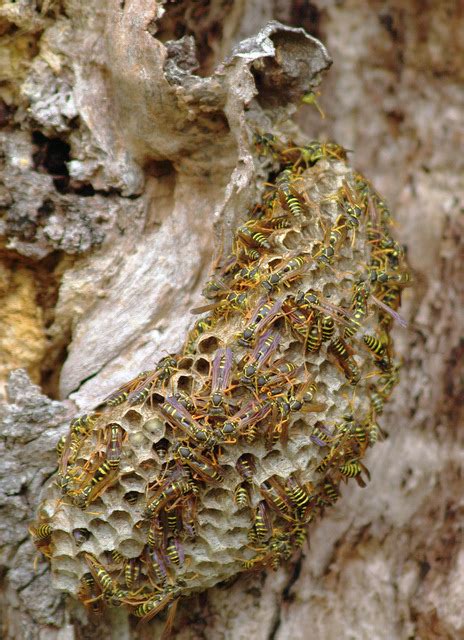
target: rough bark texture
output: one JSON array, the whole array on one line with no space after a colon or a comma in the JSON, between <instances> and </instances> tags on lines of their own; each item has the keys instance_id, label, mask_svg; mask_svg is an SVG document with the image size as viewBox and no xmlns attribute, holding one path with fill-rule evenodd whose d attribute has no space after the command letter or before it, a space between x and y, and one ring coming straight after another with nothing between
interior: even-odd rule
<instances>
[{"instance_id":1,"label":"rough bark texture","mask_svg":"<svg viewBox=\"0 0 464 640\"><path fill-rule=\"evenodd\" d=\"M16 371L9 379L1 436L0 493L3 638L153 637L153 627L136 631L119 611L96 627L80 608L50 588L46 562L34 563L35 552L26 532L43 482L54 471L54 445L74 409L83 409L181 343L215 249L228 238L237 215L255 199L258 176L251 161L244 112L260 126L288 128L294 95L310 86L328 62L323 51L300 31L286 32L276 27L247 43L272 18L303 29L324 41L335 63L321 86L324 121L312 107L302 107L296 118L310 138L326 136L353 150L353 161L385 195L400 222L397 234L408 247L416 283L404 296L404 311L411 328L396 331L404 360L403 375L383 422L390 436L373 450L367 462L374 478L365 490L349 486L337 506L312 530L310 547L293 565L271 575L244 576L181 606L174 637L286 639L312 638L457 638L464 637L462 515L462 360L464 349L459 327L463 293L463 168L460 117L464 106L461 31L464 21L460 3L346 2L179 2L162 5L146 0L88 2L21 1L0 7L2 41L0 101L2 243L2 313L0 365L5 382L8 371L22 367L30 375ZM275 67L275 49L279 51L280 72Z\"/></svg>"}]
</instances>

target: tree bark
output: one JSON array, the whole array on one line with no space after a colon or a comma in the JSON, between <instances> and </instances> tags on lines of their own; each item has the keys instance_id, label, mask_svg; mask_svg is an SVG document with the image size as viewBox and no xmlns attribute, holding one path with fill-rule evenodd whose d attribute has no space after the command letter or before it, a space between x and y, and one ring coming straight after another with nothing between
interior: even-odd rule
<instances>
[{"instance_id":1,"label":"tree bark","mask_svg":"<svg viewBox=\"0 0 464 640\"><path fill-rule=\"evenodd\" d=\"M0 471L1 612L4 638L153 637L153 626L136 630L119 610L96 626L79 606L52 589L45 561L37 562L27 529L39 500L40 487L55 469L55 444L74 412L85 410L168 351L175 351L182 343L212 259L229 240L236 221L253 201L265 176L257 171L250 155L249 121L259 128L297 132L288 119L295 111L295 96L311 89L330 62L322 46L302 33L274 25L263 31L267 20L276 19L323 39L335 63L321 86L322 121L314 107L300 107L295 118L309 138L333 139L353 151L353 162L387 198L399 221L397 236L407 247L415 281L405 293L403 311L410 327L395 330L404 363L400 383L382 421L389 438L377 445L366 461L374 477L366 489L348 485L340 502L310 531L310 547L290 565L271 575L244 575L180 606L174 638L355 639L459 638L464 636L461 473L463 348L459 319L463 298L463 160L458 151L463 103L460 30L464 22L458 3L356 3L291 2L157 3L146 0L91 3L27 1L0 6L2 41L0 103L2 154L2 320L0 364L4 381L13 369L5 390ZM281 54L279 74L275 70L276 48Z\"/></svg>"}]
</instances>

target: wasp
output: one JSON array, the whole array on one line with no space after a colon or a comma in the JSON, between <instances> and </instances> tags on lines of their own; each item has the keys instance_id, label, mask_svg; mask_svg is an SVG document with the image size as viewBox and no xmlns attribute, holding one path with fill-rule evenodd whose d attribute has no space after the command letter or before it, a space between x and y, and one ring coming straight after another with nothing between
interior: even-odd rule
<instances>
[{"instance_id":1,"label":"wasp","mask_svg":"<svg viewBox=\"0 0 464 640\"><path fill-rule=\"evenodd\" d=\"M371 295L371 298L376 305L382 309L390 318L398 322L401 327L405 328L408 326L406 321L392 308L384 302L380 300L373 295ZM381 319L381 323L384 324L384 319Z\"/></svg>"},{"instance_id":2,"label":"wasp","mask_svg":"<svg viewBox=\"0 0 464 640\"><path fill-rule=\"evenodd\" d=\"M147 548L145 550L145 562L149 579L154 586L159 584L163 585L166 583L168 576L168 560L164 552L161 548L155 547Z\"/></svg>"},{"instance_id":3,"label":"wasp","mask_svg":"<svg viewBox=\"0 0 464 640\"><path fill-rule=\"evenodd\" d=\"M98 615L102 613L102 608L101 597L102 593L91 573L86 573L81 577L77 596L85 605L90 604L92 613Z\"/></svg>"},{"instance_id":4,"label":"wasp","mask_svg":"<svg viewBox=\"0 0 464 640\"><path fill-rule=\"evenodd\" d=\"M169 355L162 358L155 367L154 373L144 380L128 395L127 400L128 404L132 406L138 404L145 402L157 381L163 382L168 380L172 375L177 364L177 359L173 356Z\"/></svg>"},{"instance_id":5,"label":"wasp","mask_svg":"<svg viewBox=\"0 0 464 640\"><path fill-rule=\"evenodd\" d=\"M373 267L371 267L369 271L370 279L371 283L383 285L392 285L396 287L405 287L409 285L411 280L411 277L408 271L403 271L399 273L393 273Z\"/></svg>"},{"instance_id":6,"label":"wasp","mask_svg":"<svg viewBox=\"0 0 464 640\"><path fill-rule=\"evenodd\" d=\"M135 616L141 618L141 624L146 623L167 607L169 606L170 610L165 629L163 632L162 640L164 640L168 637L175 613L175 606L182 591L181 587L177 585L167 585L163 591L157 593L153 596L137 606L133 612Z\"/></svg>"},{"instance_id":7,"label":"wasp","mask_svg":"<svg viewBox=\"0 0 464 640\"><path fill-rule=\"evenodd\" d=\"M167 536L164 524L159 513L158 513L151 518L150 523L147 541L148 547L151 549L164 546Z\"/></svg>"},{"instance_id":8,"label":"wasp","mask_svg":"<svg viewBox=\"0 0 464 640\"><path fill-rule=\"evenodd\" d=\"M375 336L369 335L367 334L363 336L363 340L366 345L376 358L381 358L385 355L386 351L386 346L385 342Z\"/></svg>"},{"instance_id":9,"label":"wasp","mask_svg":"<svg viewBox=\"0 0 464 640\"><path fill-rule=\"evenodd\" d=\"M43 523L35 527L30 527L30 532L33 537L35 542L41 543L49 539L53 531L51 525L47 523Z\"/></svg>"},{"instance_id":10,"label":"wasp","mask_svg":"<svg viewBox=\"0 0 464 640\"><path fill-rule=\"evenodd\" d=\"M240 254L240 257L248 260L252 262L254 262L260 259L261 255L260 251L258 249L251 247L243 247Z\"/></svg>"},{"instance_id":11,"label":"wasp","mask_svg":"<svg viewBox=\"0 0 464 640\"><path fill-rule=\"evenodd\" d=\"M330 342L329 349L336 357L337 361L349 382L354 385L358 383L361 377L358 367L354 359L350 354L349 348L342 338L337 337Z\"/></svg>"},{"instance_id":12,"label":"wasp","mask_svg":"<svg viewBox=\"0 0 464 640\"><path fill-rule=\"evenodd\" d=\"M272 370L266 373L261 373L257 378L257 384L259 388L267 387L267 394L275 395L282 393L283 389L277 386L284 381L290 384L291 382L291 378L299 374L299 369L291 362L281 361L273 366Z\"/></svg>"},{"instance_id":13,"label":"wasp","mask_svg":"<svg viewBox=\"0 0 464 640\"><path fill-rule=\"evenodd\" d=\"M176 392L174 396L178 403L182 405L187 411L192 412L197 408L189 394L181 390ZM159 456L166 458L166 453L160 455L157 447L155 447ZM161 443L167 447L168 443Z\"/></svg>"},{"instance_id":14,"label":"wasp","mask_svg":"<svg viewBox=\"0 0 464 640\"><path fill-rule=\"evenodd\" d=\"M367 209L368 202L372 192L372 187L367 179L356 171L353 175L354 183L354 187L361 205L366 211Z\"/></svg>"},{"instance_id":15,"label":"wasp","mask_svg":"<svg viewBox=\"0 0 464 640\"><path fill-rule=\"evenodd\" d=\"M391 369L387 372L380 376L378 387L378 391L383 400L387 400L391 394L394 386L398 383L399 379L399 371L401 367L401 364L397 363L392 365Z\"/></svg>"},{"instance_id":16,"label":"wasp","mask_svg":"<svg viewBox=\"0 0 464 640\"><path fill-rule=\"evenodd\" d=\"M247 244L259 247L262 249L270 249L271 245L268 240L268 237L264 233L270 234L268 230L258 224L259 221L253 220L249 220L238 228L236 234L238 238L242 240ZM236 252L238 247L235 247Z\"/></svg>"},{"instance_id":17,"label":"wasp","mask_svg":"<svg viewBox=\"0 0 464 640\"><path fill-rule=\"evenodd\" d=\"M327 466L336 464L337 460L345 460L348 458L354 458L355 456L359 456L360 448L359 442L355 439L350 437L350 430L346 430L340 434L340 440L336 445L332 447L329 453L319 464L316 468L316 472L323 472L329 467Z\"/></svg>"},{"instance_id":18,"label":"wasp","mask_svg":"<svg viewBox=\"0 0 464 640\"><path fill-rule=\"evenodd\" d=\"M223 415L224 398L223 394L230 384L233 362L233 355L231 349L229 347L218 350L213 361L210 403L209 413L212 415Z\"/></svg>"},{"instance_id":19,"label":"wasp","mask_svg":"<svg viewBox=\"0 0 464 640\"><path fill-rule=\"evenodd\" d=\"M114 424L109 426L108 431L109 431L107 448L106 451L106 459L111 469L115 469L119 467L122 449L122 443L125 432L119 425Z\"/></svg>"},{"instance_id":20,"label":"wasp","mask_svg":"<svg viewBox=\"0 0 464 640\"><path fill-rule=\"evenodd\" d=\"M382 253L386 254L389 265L394 270L398 269L400 262L404 257L405 252L403 247L392 238L393 237L387 236L389 237L384 236L379 242L379 246Z\"/></svg>"},{"instance_id":21,"label":"wasp","mask_svg":"<svg viewBox=\"0 0 464 640\"><path fill-rule=\"evenodd\" d=\"M329 480L325 480L323 487L322 486L324 495L328 498L329 504L333 504L337 501L340 496L335 485Z\"/></svg>"},{"instance_id":22,"label":"wasp","mask_svg":"<svg viewBox=\"0 0 464 640\"><path fill-rule=\"evenodd\" d=\"M278 143L276 136L270 133L254 133L254 143L259 155L262 157L269 156L269 155L276 159L279 156Z\"/></svg>"},{"instance_id":23,"label":"wasp","mask_svg":"<svg viewBox=\"0 0 464 640\"><path fill-rule=\"evenodd\" d=\"M269 547L271 556L270 559L270 566L275 571L278 569L282 561L290 558L292 552L292 548L289 537L287 533L282 533L272 538L269 542Z\"/></svg>"},{"instance_id":24,"label":"wasp","mask_svg":"<svg viewBox=\"0 0 464 640\"><path fill-rule=\"evenodd\" d=\"M65 434L61 436L56 445L56 452L58 457L62 457L61 456L64 450L67 440L67 435Z\"/></svg>"},{"instance_id":25,"label":"wasp","mask_svg":"<svg viewBox=\"0 0 464 640\"><path fill-rule=\"evenodd\" d=\"M278 269L270 274L270 276L260 284L269 292L273 291L278 285L295 276L301 271L308 261L307 255L298 255L291 258L288 262Z\"/></svg>"},{"instance_id":26,"label":"wasp","mask_svg":"<svg viewBox=\"0 0 464 640\"><path fill-rule=\"evenodd\" d=\"M380 214L380 218L381 224L385 227L391 225L391 214L389 209L385 202L377 192L374 189L371 196L376 211Z\"/></svg>"},{"instance_id":27,"label":"wasp","mask_svg":"<svg viewBox=\"0 0 464 640\"><path fill-rule=\"evenodd\" d=\"M65 477L70 481L73 473L71 470L68 470L69 466L74 464L76 460L81 447L83 443L83 439L74 433L70 433L66 438L65 447L61 459L59 467L59 474ZM65 488L65 482L62 485L64 492L68 492Z\"/></svg>"},{"instance_id":28,"label":"wasp","mask_svg":"<svg viewBox=\"0 0 464 640\"><path fill-rule=\"evenodd\" d=\"M269 438L268 447L276 444L279 439L286 445L288 437L288 426L289 416L291 412L318 412L323 411L326 407L324 404L311 402L316 391L316 387L311 380L307 380L305 383L301 384L297 392L291 390L286 394L277 396L273 402L273 407L277 409L280 414L280 422L274 420L268 433Z\"/></svg>"},{"instance_id":29,"label":"wasp","mask_svg":"<svg viewBox=\"0 0 464 640\"><path fill-rule=\"evenodd\" d=\"M292 147L284 151L283 154L291 157L297 154L299 155L293 162L294 169L296 169L303 163L306 168L311 167L323 158L328 158L336 160L346 160L347 156L347 150L337 144L332 142L322 143L318 141L313 141L302 147Z\"/></svg>"},{"instance_id":30,"label":"wasp","mask_svg":"<svg viewBox=\"0 0 464 640\"><path fill-rule=\"evenodd\" d=\"M299 518L303 515L310 501L310 496L307 492L297 481L297 480L290 476L286 482L285 491L295 512Z\"/></svg>"},{"instance_id":31,"label":"wasp","mask_svg":"<svg viewBox=\"0 0 464 640\"><path fill-rule=\"evenodd\" d=\"M309 290L306 292L299 291L294 298L295 305L300 309L313 312L318 311L325 314L329 314L332 319L337 318L337 322L347 324L347 321L341 319L341 316L348 319L351 317L351 313L345 309L339 306L331 304L326 300L320 298L313 290Z\"/></svg>"},{"instance_id":32,"label":"wasp","mask_svg":"<svg viewBox=\"0 0 464 640\"><path fill-rule=\"evenodd\" d=\"M191 309L190 313L195 314L204 313L210 311L220 312L229 309L242 310L247 308L247 294L243 292L240 293L232 291L220 301L212 304L205 305Z\"/></svg>"},{"instance_id":33,"label":"wasp","mask_svg":"<svg viewBox=\"0 0 464 640\"><path fill-rule=\"evenodd\" d=\"M71 498L73 503L80 508L84 509L102 493L111 484L115 482L117 478L116 469L111 466L109 462L106 460L101 464L100 464L94 472L90 480L86 486L75 493Z\"/></svg>"},{"instance_id":34,"label":"wasp","mask_svg":"<svg viewBox=\"0 0 464 640\"><path fill-rule=\"evenodd\" d=\"M187 436L201 444L206 444L210 439L211 435L199 425L185 408L172 396L167 398L165 402L160 406L160 410L166 415L177 428L184 432Z\"/></svg>"},{"instance_id":35,"label":"wasp","mask_svg":"<svg viewBox=\"0 0 464 640\"><path fill-rule=\"evenodd\" d=\"M213 276L206 284L202 291L203 296L208 299L215 299L218 295L222 295L227 292L228 287L223 279L216 276Z\"/></svg>"},{"instance_id":36,"label":"wasp","mask_svg":"<svg viewBox=\"0 0 464 640\"><path fill-rule=\"evenodd\" d=\"M213 328L216 321L214 317L210 315L210 317L199 319L195 324L193 328L189 333L187 339L184 349L184 353L188 354L194 352L194 346L199 336Z\"/></svg>"},{"instance_id":37,"label":"wasp","mask_svg":"<svg viewBox=\"0 0 464 640\"><path fill-rule=\"evenodd\" d=\"M389 317L398 321L398 318L393 315L392 312L397 312L397 310L401 304L401 290L399 287L390 286L386 287L382 287L379 293L381 300L377 299L377 303L380 302L386 307L382 309L387 313ZM400 318L399 323L406 327L406 323L402 324L401 316L397 316ZM382 323L385 324L385 319Z\"/></svg>"},{"instance_id":38,"label":"wasp","mask_svg":"<svg viewBox=\"0 0 464 640\"><path fill-rule=\"evenodd\" d=\"M136 388L154 372L151 370L140 372L134 379L133 379L120 387L105 398L99 406L107 406L114 407L119 405L126 401L130 392L135 388Z\"/></svg>"},{"instance_id":39,"label":"wasp","mask_svg":"<svg viewBox=\"0 0 464 640\"><path fill-rule=\"evenodd\" d=\"M138 558L130 558L125 561L124 570L124 578L126 586L129 590L133 590L139 581L141 573L141 567L140 562Z\"/></svg>"},{"instance_id":40,"label":"wasp","mask_svg":"<svg viewBox=\"0 0 464 640\"><path fill-rule=\"evenodd\" d=\"M167 511L167 526L170 532L174 537L178 537L180 533L182 528L182 524L181 515L182 507L176 507Z\"/></svg>"},{"instance_id":41,"label":"wasp","mask_svg":"<svg viewBox=\"0 0 464 640\"><path fill-rule=\"evenodd\" d=\"M347 435L357 441L360 445L363 452L368 444L368 434L366 424L362 423L357 423L352 415L348 415L344 417L345 422L338 427L338 435L343 436Z\"/></svg>"},{"instance_id":42,"label":"wasp","mask_svg":"<svg viewBox=\"0 0 464 640\"><path fill-rule=\"evenodd\" d=\"M363 283L357 287L353 296L352 305L353 312L349 320L350 326L344 328L344 338L353 337L357 331L361 329L361 323L368 313L367 298L369 294Z\"/></svg>"},{"instance_id":43,"label":"wasp","mask_svg":"<svg viewBox=\"0 0 464 640\"><path fill-rule=\"evenodd\" d=\"M213 434L209 443L211 447L219 444L223 444L227 443L231 444L235 444L236 440L237 425L231 420L227 420L222 426L218 427L213 430Z\"/></svg>"},{"instance_id":44,"label":"wasp","mask_svg":"<svg viewBox=\"0 0 464 640\"><path fill-rule=\"evenodd\" d=\"M288 534L279 532L275 535L267 542L267 543L265 548L254 558L244 561L243 564L244 569L248 570L252 569L257 565L263 566L269 564L273 570L277 570L282 560L290 558L291 552L291 547Z\"/></svg>"},{"instance_id":45,"label":"wasp","mask_svg":"<svg viewBox=\"0 0 464 640\"><path fill-rule=\"evenodd\" d=\"M195 496L190 496L183 502L182 509L182 522L184 531L187 537L194 539L196 536L196 522L197 500Z\"/></svg>"},{"instance_id":46,"label":"wasp","mask_svg":"<svg viewBox=\"0 0 464 640\"><path fill-rule=\"evenodd\" d=\"M383 413L384 405L384 401L381 395L377 391L375 387L371 389L369 398L371 406L376 415L380 415Z\"/></svg>"},{"instance_id":47,"label":"wasp","mask_svg":"<svg viewBox=\"0 0 464 640\"><path fill-rule=\"evenodd\" d=\"M250 497L248 483L246 482L242 482L236 486L234 493L234 501L238 508L250 507Z\"/></svg>"},{"instance_id":48,"label":"wasp","mask_svg":"<svg viewBox=\"0 0 464 640\"><path fill-rule=\"evenodd\" d=\"M318 446L322 447L326 446L334 441L334 436L324 425L318 424L313 427L312 432L310 436L311 441L318 445Z\"/></svg>"},{"instance_id":49,"label":"wasp","mask_svg":"<svg viewBox=\"0 0 464 640\"><path fill-rule=\"evenodd\" d=\"M363 209L355 200L348 184L345 180L340 191L339 198L340 198L342 207L348 226L355 228L359 227L360 221L363 213Z\"/></svg>"},{"instance_id":50,"label":"wasp","mask_svg":"<svg viewBox=\"0 0 464 640\"><path fill-rule=\"evenodd\" d=\"M385 434L377 423L371 422L368 426L367 430L368 436L368 443L370 447L374 446L377 442L381 438L385 437Z\"/></svg>"},{"instance_id":51,"label":"wasp","mask_svg":"<svg viewBox=\"0 0 464 640\"><path fill-rule=\"evenodd\" d=\"M63 494L69 494L73 492L75 487L82 479L85 475L85 471L84 471L79 467L72 467L67 469L65 473L60 472L61 478L58 484Z\"/></svg>"},{"instance_id":52,"label":"wasp","mask_svg":"<svg viewBox=\"0 0 464 640\"><path fill-rule=\"evenodd\" d=\"M316 320L312 325L309 330L306 341L306 351L312 353L318 352L322 344L322 331L320 319L316 319Z\"/></svg>"},{"instance_id":53,"label":"wasp","mask_svg":"<svg viewBox=\"0 0 464 640\"><path fill-rule=\"evenodd\" d=\"M223 428L229 427L233 428L234 432L244 436L246 427L253 425L263 419L272 409L272 404L267 400L262 400L257 402L253 401L247 404L227 421L224 423Z\"/></svg>"},{"instance_id":54,"label":"wasp","mask_svg":"<svg viewBox=\"0 0 464 640\"><path fill-rule=\"evenodd\" d=\"M292 508L287 495L283 487L273 478L269 478L269 479L260 484L260 492L267 503L279 516L288 521L293 521L293 518L291 514Z\"/></svg>"},{"instance_id":55,"label":"wasp","mask_svg":"<svg viewBox=\"0 0 464 640\"><path fill-rule=\"evenodd\" d=\"M337 251L344 239L346 234L346 225L342 217L339 217L332 228L330 230L328 239L323 247L313 256L316 260L319 266L332 265L334 261Z\"/></svg>"},{"instance_id":56,"label":"wasp","mask_svg":"<svg viewBox=\"0 0 464 640\"><path fill-rule=\"evenodd\" d=\"M89 414L85 414L74 419L70 423L70 434L66 441L60 465L60 473L64 473L69 464L73 464L76 459L81 446L84 440L88 435L97 420L102 414L99 412L93 412Z\"/></svg>"},{"instance_id":57,"label":"wasp","mask_svg":"<svg viewBox=\"0 0 464 640\"><path fill-rule=\"evenodd\" d=\"M249 385L253 384L253 380L259 371L266 363L272 355L277 350L280 340L279 334L268 331L259 340L246 364L243 369L243 373L239 381L244 384Z\"/></svg>"},{"instance_id":58,"label":"wasp","mask_svg":"<svg viewBox=\"0 0 464 640\"><path fill-rule=\"evenodd\" d=\"M269 512L269 508L265 500L261 500L258 504L256 508L254 519L254 523L253 528L255 533L258 540L265 540L269 538L272 534L273 529L272 526L271 517Z\"/></svg>"},{"instance_id":59,"label":"wasp","mask_svg":"<svg viewBox=\"0 0 464 640\"><path fill-rule=\"evenodd\" d=\"M207 482L221 482L223 479L221 468L212 460L200 454L196 451L184 445L180 444L176 449L175 455L179 458L182 463L188 465L194 474L198 475L201 479Z\"/></svg>"},{"instance_id":60,"label":"wasp","mask_svg":"<svg viewBox=\"0 0 464 640\"><path fill-rule=\"evenodd\" d=\"M335 322L332 316L326 314L321 316L321 331L322 341L325 342L330 340L333 338L335 331Z\"/></svg>"},{"instance_id":61,"label":"wasp","mask_svg":"<svg viewBox=\"0 0 464 640\"><path fill-rule=\"evenodd\" d=\"M313 403L313 398L317 391L317 386L311 378L301 384L296 394L295 394L290 391L287 396L290 411L316 412L325 411L326 405L319 403Z\"/></svg>"},{"instance_id":62,"label":"wasp","mask_svg":"<svg viewBox=\"0 0 464 640\"><path fill-rule=\"evenodd\" d=\"M292 184L294 181L295 177L292 172L292 170L287 168L282 171L277 177L275 181L275 185L278 191L279 199L282 206L285 209L296 218L301 217L306 207L305 202L301 195L294 188Z\"/></svg>"},{"instance_id":63,"label":"wasp","mask_svg":"<svg viewBox=\"0 0 464 640\"><path fill-rule=\"evenodd\" d=\"M259 277L259 267L248 267L244 266L246 267L242 267L234 277L234 279L239 280L243 280L251 282L256 282ZM259 259L259 253L258 256Z\"/></svg>"},{"instance_id":64,"label":"wasp","mask_svg":"<svg viewBox=\"0 0 464 640\"><path fill-rule=\"evenodd\" d=\"M322 119L325 119L325 115L323 111L317 101L317 96L319 96L321 92L315 92L311 90L304 94L301 100L302 104L314 105L319 113Z\"/></svg>"},{"instance_id":65,"label":"wasp","mask_svg":"<svg viewBox=\"0 0 464 640\"><path fill-rule=\"evenodd\" d=\"M91 554L85 553L84 555L92 575L101 591L104 598L113 606L119 606L122 604L122 600L127 596L127 592L120 589L103 565L96 560Z\"/></svg>"},{"instance_id":66,"label":"wasp","mask_svg":"<svg viewBox=\"0 0 464 640\"><path fill-rule=\"evenodd\" d=\"M301 310L297 308L293 308L287 304L284 309L285 313L285 318L288 322L292 330L295 334L297 338L302 338L305 342L308 334L309 321L313 319L311 314L308 318Z\"/></svg>"},{"instance_id":67,"label":"wasp","mask_svg":"<svg viewBox=\"0 0 464 640\"><path fill-rule=\"evenodd\" d=\"M149 501L142 515L143 520L150 519L157 515L161 509L165 507L167 504L175 501L184 495L190 492L191 489L189 484L185 479L181 477L181 470L171 475L161 486L155 494Z\"/></svg>"},{"instance_id":68,"label":"wasp","mask_svg":"<svg viewBox=\"0 0 464 640\"><path fill-rule=\"evenodd\" d=\"M111 556L112 562L116 565L120 565L124 564L125 560L125 558L120 552L115 549L114 548L111 552Z\"/></svg>"},{"instance_id":69,"label":"wasp","mask_svg":"<svg viewBox=\"0 0 464 640\"><path fill-rule=\"evenodd\" d=\"M355 478L360 487L365 487L366 485L364 481L361 477L361 473L364 471L369 481L370 479L370 473L368 469L358 460L351 460L344 463L339 466L338 469L342 476L349 478Z\"/></svg>"},{"instance_id":70,"label":"wasp","mask_svg":"<svg viewBox=\"0 0 464 640\"><path fill-rule=\"evenodd\" d=\"M85 438L89 434L90 430L93 426L98 418L102 414L97 412L93 412L89 414L85 414L74 419L70 423L70 428L71 434L74 434L80 438Z\"/></svg>"},{"instance_id":71,"label":"wasp","mask_svg":"<svg viewBox=\"0 0 464 640\"><path fill-rule=\"evenodd\" d=\"M53 530L50 524L46 523L42 523L37 526L29 526L29 532L33 539L34 544L39 551L46 557L51 557L51 549L50 545L51 541L51 537Z\"/></svg>"},{"instance_id":72,"label":"wasp","mask_svg":"<svg viewBox=\"0 0 464 640\"><path fill-rule=\"evenodd\" d=\"M286 215L277 215L279 216L274 216L267 220L264 220L263 223L268 227L274 230L287 229L292 226L291 219ZM255 267L255 269L258 273L258 267Z\"/></svg>"},{"instance_id":73,"label":"wasp","mask_svg":"<svg viewBox=\"0 0 464 640\"><path fill-rule=\"evenodd\" d=\"M237 461L235 466L237 471L244 480L251 480L256 472L256 467L255 460L252 454L246 453L240 456Z\"/></svg>"},{"instance_id":74,"label":"wasp","mask_svg":"<svg viewBox=\"0 0 464 640\"><path fill-rule=\"evenodd\" d=\"M265 327L275 320L279 313L283 302L283 297L276 300L264 301L265 299L261 298L259 305L254 312L250 322L244 330L238 340L238 342L241 346L248 347L250 346L256 334L265 329Z\"/></svg>"},{"instance_id":75,"label":"wasp","mask_svg":"<svg viewBox=\"0 0 464 640\"><path fill-rule=\"evenodd\" d=\"M185 559L183 548L181 544L177 538L170 538L166 547L166 554L171 564L179 566L183 564Z\"/></svg>"}]
</instances>

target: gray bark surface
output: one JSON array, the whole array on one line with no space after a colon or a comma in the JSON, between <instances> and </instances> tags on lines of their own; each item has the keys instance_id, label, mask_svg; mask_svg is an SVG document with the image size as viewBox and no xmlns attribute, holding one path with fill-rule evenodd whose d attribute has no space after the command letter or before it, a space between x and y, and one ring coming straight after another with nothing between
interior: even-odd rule
<instances>
[{"instance_id":1,"label":"gray bark surface","mask_svg":"<svg viewBox=\"0 0 464 640\"><path fill-rule=\"evenodd\" d=\"M463 80L462 8L456 3L305 2L154 3L148 0L90 2L21 1L0 6L1 57L0 116L1 163L0 214L3 325L0 329L0 370L6 386L0 420L0 477L1 621L3 638L158 638L161 622L136 630L125 614L116 610L96 625L79 606L52 589L46 563L37 557L27 529L39 501L40 488L56 468L54 447L74 412L86 410L113 389L182 343L212 259L228 241L238 218L254 200L264 177L252 163L246 118L263 130L297 131L287 119L292 115L309 138L332 139L353 151L353 162L386 197L398 221L397 236L407 246L415 284L405 291L402 314L409 322L408 330L396 329L396 339L404 361L401 381L381 421L389 436L367 456L373 479L364 490L348 484L339 503L311 530L309 550L276 573L246 575L181 604L173 636L177 638L238 639L443 639L464 637L464 551L462 537L462 452L463 340L462 336L464 199L462 140ZM324 121L312 106L295 107L295 96L310 90L330 63L326 50L300 28L324 41L334 64L320 87ZM269 19L279 19L296 30L273 25L262 30Z\"/></svg>"}]
</instances>

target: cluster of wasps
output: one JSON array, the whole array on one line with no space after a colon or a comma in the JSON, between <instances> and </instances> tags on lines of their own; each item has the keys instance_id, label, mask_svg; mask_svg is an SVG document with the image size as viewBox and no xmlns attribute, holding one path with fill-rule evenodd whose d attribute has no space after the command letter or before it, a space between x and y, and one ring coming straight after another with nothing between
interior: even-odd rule
<instances>
[{"instance_id":1,"label":"cluster of wasps","mask_svg":"<svg viewBox=\"0 0 464 640\"><path fill-rule=\"evenodd\" d=\"M105 606L126 606L133 615L146 622L167 608L171 622L179 596L192 591L185 568L195 569L194 545L198 538L204 496L210 487L231 486L236 510L249 522L237 571L276 568L306 542L307 525L338 500L341 484L351 478L364 487L370 473L362 461L366 452L383 434L377 421L398 380L400 365L394 358L391 330L394 324L405 325L398 312L404 287L410 284L404 249L391 235L392 219L386 204L367 179L347 166L347 150L334 143L284 144L270 134L255 135L256 152L270 167L270 181L261 200L236 230L230 255L220 258L202 293L209 303L191 311L202 315L188 335L181 353L164 356L152 370L144 371L106 397L92 412L72 420L68 434L57 445L59 467L55 485L62 493L61 501L79 512L96 514L102 506L101 499L115 490L132 436L130 425L117 417L135 407L156 418L163 435L153 447L159 470L146 481L145 494L127 491L123 498L137 514L135 532L144 539L142 552L129 558L116 549L99 555L85 549L90 531L74 527L73 536L83 568L77 596L96 614ZM54 517L43 510L30 531L39 550L52 559L56 553ZM276 451L282 460L292 461L297 441L312 452L305 462L292 463L292 473L266 473L265 456ZM334 419L334 406L344 409Z\"/></svg>"}]
</instances>

